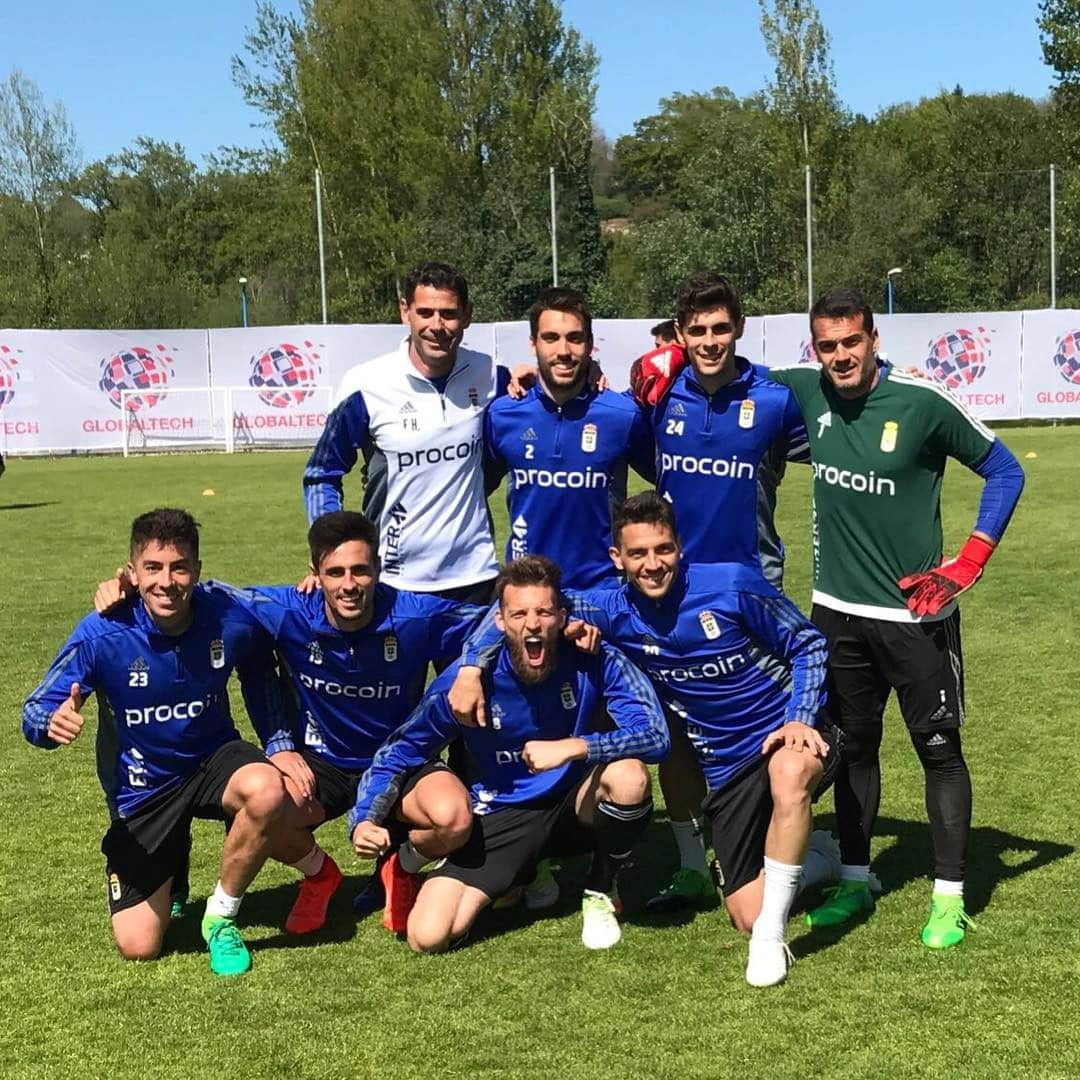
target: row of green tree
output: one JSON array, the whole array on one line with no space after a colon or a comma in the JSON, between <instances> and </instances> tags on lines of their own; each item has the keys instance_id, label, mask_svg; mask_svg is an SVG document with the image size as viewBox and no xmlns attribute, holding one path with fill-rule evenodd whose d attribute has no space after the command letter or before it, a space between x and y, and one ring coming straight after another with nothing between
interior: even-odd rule
<instances>
[{"instance_id":1,"label":"row of green tree","mask_svg":"<svg viewBox=\"0 0 1080 1080\"><path fill-rule=\"evenodd\" d=\"M967 95L957 90L864 117L847 110L836 94L826 30L811 0L760 0L762 33L775 65L774 77L757 94L740 100L727 89L672 97L613 145L592 126L598 57L563 19L558 0L306 0L296 17L259 0L255 23L233 64L234 81L273 132L272 147L258 152L224 149L199 168L179 146L148 139L84 167L62 105L47 103L31 80L14 70L0 92L0 325L54 327L217 326L237 322L238 277L247 277L253 321L264 324L315 321L321 316L313 174L322 176L330 321L377 321L393 317L402 275L424 257L453 261L470 276L478 319L517 318L552 276L548 168L555 167L560 279L587 291L601 315L667 314L678 282L696 268L718 267L740 282L752 313L801 310L807 302L805 167L810 166L814 289L853 284L880 303L887 268L903 267L898 292L904 310L974 310L1047 306L1050 293L1049 164L1057 164L1058 306L1080 305L1080 0L1043 0L1038 15L1045 57L1058 74L1055 91L1043 102L1011 94Z\"/></svg>"}]
</instances>

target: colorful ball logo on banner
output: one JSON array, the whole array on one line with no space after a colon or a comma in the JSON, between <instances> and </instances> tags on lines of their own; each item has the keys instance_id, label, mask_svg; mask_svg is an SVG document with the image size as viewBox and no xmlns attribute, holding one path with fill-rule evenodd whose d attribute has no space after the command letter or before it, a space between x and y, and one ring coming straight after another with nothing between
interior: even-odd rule
<instances>
[{"instance_id":1,"label":"colorful ball logo on banner","mask_svg":"<svg viewBox=\"0 0 1080 1080\"><path fill-rule=\"evenodd\" d=\"M1056 343L1053 364L1064 379L1073 385L1080 385L1080 329L1074 329L1063 334Z\"/></svg>"},{"instance_id":2,"label":"colorful ball logo on banner","mask_svg":"<svg viewBox=\"0 0 1080 1080\"><path fill-rule=\"evenodd\" d=\"M111 355L101 361L99 387L106 394L113 405L119 409L123 403L128 411L136 412L144 408L151 409L165 398L168 385L174 375L174 359L166 346L158 344L153 351L142 346L134 346ZM124 399L121 397L123 391L140 391Z\"/></svg>"},{"instance_id":3,"label":"colorful ball logo on banner","mask_svg":"<svg viewBox=\"0 0 1080 1080\"><path fill-rule=\"evenodd\" d=\"M16 350L0 343L0 410L14 399L15 393L15 388L19 380L18 361L15 355Z\"/></svg>"},{"instance_id":4,"label":"colorful ball logo on banner","mask_svg":"<svg viewBox=\"0 0 1080 1080\"><path fill-rule=\"evenodd\" d=\"M303 341L303 348L287 343L276 344L255 354L252 358L249 385L260 390L259 397L262 402L275 408L285 408L297 405L309 397L321 376L320 354L312 350L316 347L309 341Z\"/></svg>"},{"instance_id":5,"label":"colorful ball logo on banner","mask_svg":"<svg viewBox=\"0 0 1080 1080\"><path fill-rule=\"evenodd\" d=\"M984 374L990 346L990 335L981 325L974 332L963 328L952 330L931 341L925 364L926 370L939 382L952 389L971 384Z\"/></svg>"}]
</instances>

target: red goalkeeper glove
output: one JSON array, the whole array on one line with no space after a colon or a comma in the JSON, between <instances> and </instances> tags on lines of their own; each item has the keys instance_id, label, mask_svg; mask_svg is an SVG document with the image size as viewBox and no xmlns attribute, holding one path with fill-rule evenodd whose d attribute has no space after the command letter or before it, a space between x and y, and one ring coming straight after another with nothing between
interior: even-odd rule
<instances>
[{"instance_id":1,"label":"red goalkeeper glove","mask_svg":"<svg viewBox=\"0 0 1080 1080\"><path fill-rule=\"evenodd\" d=\"M946 604L978 582L994 549L993 544L973 535L966 542L956 557L927 572L906 576L897 583L902 592L911 592L907 599L907 607L918 616L937 615Z\"/></svg>"},{"instance_id":2,"label":"red goalkeeper glove","mask_svg":"<svg viewBox=\"0 0 1080 1080\"><path fill-rule=\"evenodd\" d=\"M630 385L633 398L641 405L654 406L662 400L677 377L686 365L687 360L684 348L675 342L653 350L638 358L632 366L630 374Z\"/></svg>"}]
</instances>

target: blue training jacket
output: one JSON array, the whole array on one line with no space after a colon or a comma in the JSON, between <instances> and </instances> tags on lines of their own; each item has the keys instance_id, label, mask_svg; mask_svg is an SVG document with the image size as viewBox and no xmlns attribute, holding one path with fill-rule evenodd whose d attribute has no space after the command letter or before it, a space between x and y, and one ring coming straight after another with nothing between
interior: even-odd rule
<instances>
[{"instance_id":1,"label":"blue training jacket","mask_svg":"<svg viewBox=\"0 0 1080 1080\"><path fill-rule=\"evenodd\" d=\"M497 476L506 474L510 532L506 553L507 562L525 554L543 554L559 564L567 587L588 588L617 583L617 573L607 552L611 544L611 509L626 498L627 464L650 482L655 478L653 432L642 410L626 395L587 389L561 406L554 402L538 382L520 401L502 396L488 406L484 427L485 453Z\"/></svg>"},{"instance_id":2,"label":"blue training jacket","mask_svg":"<svg viewBox=\"0 0 1080 1080\"><path fill-rule=\"evenodd\" d=\"M69 695L72 683L78 682L85 698L98 693L97 766L112 818L131 818L146 801L187 779L220 746L239 737L231 716L227 684L231 671L237 671L248 714L256 727L276 727L284 724L285 710L269 637L225 591L201 583L194 588L194 623L179 636L166 635L157 628L140 600L125 604L107 618L92 613L81 621L23 707L23 733L30 743L50 750L58 745L46 735L51 716Z\"/></svg>"},{"instance_id":3,"label":"blue training jacket","mask_svg":"<svg viewBox=\"0 0 1080 1080\"><path fill-rule=\"evenodd\" d=\"M541 684L525 685L518 679L505 647L498 650L487 686L487 728L462 728L456 722L446 699L461 662L455 662L432 683L419 706L378 752L371 767L359 783L356 805L349 815L349 830L364 819L382 823L392 810L408 773L434 756L452 739L462 734L467 754L467 777L474 813L485 814L565 793L581 782L592 766L628 756L652 763L665 758L671 745L660 704L647 678L617 649L604 644L596 656L588 656L564 642L553 674ZM522 749L529 740L553 740L580 735L588 745L588 758L534 775L521 760ZM593 731L595 718L602 704L616 724L615 731Z\"/></svg>"},{"instance_id":4,"label":"blue training jacket","mask_svg":"<svg viewBox=\"0 0 1080 1080\"><path fill-rule=\"evenodd\" d=\"M782 588L783 547L773 521L778 486L787 459L809 461L805 424L792 392L767 378L767 369L739 357L736 378L711 396L698 384L692 366L683 370L664 399L652 409L652 424L656 441L657 491L674 506L685 558L692 563L736 562L762 569L770 583Z\"/></svg>"},{"instance_id":5,"label":"blue training jacket","mask_svg":"<svg viewBox=\"0 0 1080 1080\"><path fill-rule=\"evenodd\" d=\"M606 640L616 645L648 676L665 707L683 721L711 790L720 788L760 754L764 736L791 720L815 726L825 699L826 647L824 638L795 605L764 580L760 570L736 564L685 565L668 594L657 604L631 586L566 594L574 615L597 626ZM488 667L502 638L489 617L469 640L461 662Z\"/></svg>"},{"instance_id":6,"label":"blue training jacket","mask_svg":"<svg viewBox=\"0 0 1080 1080\"><path fill-rule=\"evenodd\" d=\"M386 737L404 721L422 695L428 662L457 655L468 633L474 630L487 608L444 600L436 596L402 591L382 583L376 586L372 620L363 629L352 632L339 631L327 618L322 590L305 595L292 586L265 586L243 589L226 586L233 598L263 626L273 639L296 698L299 711L290 724L255 725L268 754L302 748L319 754L341 769L358 772L367 769Z\"/></svg>"}]
</instances>

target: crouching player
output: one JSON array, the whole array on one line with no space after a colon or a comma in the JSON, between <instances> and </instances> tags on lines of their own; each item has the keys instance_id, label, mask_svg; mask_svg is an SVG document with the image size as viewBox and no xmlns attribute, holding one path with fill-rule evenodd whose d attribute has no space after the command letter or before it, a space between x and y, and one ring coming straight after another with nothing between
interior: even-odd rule
<instances>
[{"instance_id":1,"label":"crouching player","mask_svg":"<svg viewBox=\"0 0 1080 1080\"><path fill-rule=\"evenodd\" d=\"M746 978L751 985L765 986L783 982L791 958L785 939L787 918L799 887L819 882L802 873L811 831L811 803L830 782L836 759L834 731L818 722L824 696L826 650L823 637L792 603L765 581L759 569L732 564L683 564L672 507L653 491L630 498L613 513L613 560L628 582L621 588L570 594L573 614L596 626L606 640L620 647L649 676L664 706L684 725L709 787L702 809L711 826L715 875L734 926L751 935ZM479 699L477 667L467 664L453 696L455 712L464 717ZM494 635L487 623L463 658L489 666Z\"/></svg>"},{"instance_id":2,"label":"crouching player","mask_svg":"<svg viewBox=\"0 0 1080 1080\"><path fill-rule=\"evenodd\" d=\"M486 686L488 726L463 730L475 824L468 842L427 877L408 920L408 942L416 952L440 952L465 935L482 908L512 887L530 882L540 859L559 854L594 852L583 898L582 944L591 949L610 948L622 937L617 917L616 875L646 827L653 811L646 763L661 760L670 746L659 702L647 679L615 648L605 645L591 657L563 642L562 632L568 615L561 602L559 567L543 556L526 556L505 566L496 581L497 625L505 634ZM413 715L384 745L362 780L350 819L354 846L362 853L390 842L384 824L398 797L402 779L460 732L446 698L460 665L456 662L436 679ZM602 702L615 723L615 731L591 732L589 723Z\"/></svg>"},{"instance_id":3,"label":"crouching player","mask_svg":"<svg viewBox=\"0 0 1080 1080\"><path fill-rule=\"evenodd\" d=\"M382 742L406 719L422 694L427 663L459 654L465 638L487 609L397 589L380 582L377 527L361 513L335 510L316 519L308 533L312 573L319 588L303 594L294 586L260 586L243 590L216 582L215 586L251 615L272 638L295 701L287 723L254 720L270 761L284 774L291 799L290 818L304 827L290 833L294 846L274 853L305 876L284 928L291 934L313 933L325 924L329 902L342 880L341 870L311 834L318 825L346 814L355 803L357 784ZM384 927L401 933L420 884L415 874L428 862L444 856L467 840L471 827L470 799L460 780L439 761L425 762L409 776L391 817L395 841L378 864L373 889L364 910L382 903ZM112 609L120 600L123 584L115 579L100 585L94 601L99 611Z\"/></svg>"},{"instance_id":4,"label":"crouching player","mask_svg":"<svg viewBox=\"0 0 1080 1080\"><path fill-rule=\"evenodd\" d=\"M23 734L35 746L50 749L71 744L84 729L83 702L98 693L97 765L112 819L102 844L113 935L125 959L153 959L158 955L170 917L170 887L186 863L192 817L226 820L229 826L222 853L219 881L207 902L202 928L214 974L233 975L247 971L252 961L234 922L245 892L276 845L288 842L283 813L287 799L283 778L257 747L241 740L232 720L226 683L236 669L251 720L272 725L284 723L283 703L268 637L229 597L199 584L199 528L189 513L161 508L135 518L131 533L129 574L139 598L112 619L90 614L78 626L23 709Z\"/></svg>"}]
</instances>

